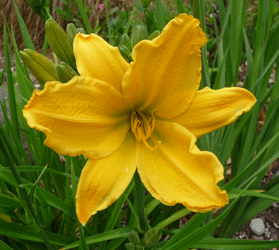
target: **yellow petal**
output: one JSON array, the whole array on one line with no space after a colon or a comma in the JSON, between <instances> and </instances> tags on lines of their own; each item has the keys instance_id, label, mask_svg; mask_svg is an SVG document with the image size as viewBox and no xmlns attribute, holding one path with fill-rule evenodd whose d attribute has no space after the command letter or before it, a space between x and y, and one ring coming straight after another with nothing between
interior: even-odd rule
<instances>
[{"instance_id":1,"label":"yellow petal","mask_svg":"<svg viewBox=\"0 0 279 250\"><path fill-rule=\"evenodd\" d=\"M138 171L145 186L152 196L167 205L174 205L177 203L181 203L191 210L203 212L222 207L228 203L228 197L226 191L221 191L217 185L218 182L223 179L223 168L216 156L212 153L204 151L200 151L195 144L196 140L195 136L186 129L178 124L164 121L157 121L155 130L153 133L157 140L161 141L159 148L153 151L148 149L143 143L137 141L137 161Z\"/></svg>"},{"instance_id":2,"label":"yellow petal","mask_svg":"<svg viewBox=\"0 0 279 250\"><path fill-rule=\"evenodd\" d=\"M185 14L181 14L167 24L161 35L151 41L144 40L137 44L134 48L132 55L134 60L124 76L123 83L123 92L125 99L134 104L146 113L152 114L157 109L156 115L161 117L168 118L174 117L179 115L185 111L195 95L198 89L201 78L201 62L200 47L206 43L206 37L199 26L199 20Z\"/></svg>"},{"instance_id":3,"label":"yellow petal","mask_svg":"<svg viewBox=\"0 0 279 250\"><path fill-rule=\"evenodd\" d=\"M104 157L111 154L119 148L130 126L128 117L123 110L123 96L110 85L106 83L90 78L80 77L74 77L68 84L62 84L58 82L49 82L45 85L45 89L42 91L35 90L28 104L24 107L23 114L27 121L29 126L45 133L47 137L44 144L51 148L60 154L74 156L82 154L89 158L95 159Z\"/></svg>"},{"instance_id":4,"label":"yellow petal","mask_svg":"<svg viewBox=\"0 0 279 250\"><path fill-rule=\"evenodd\" d=\"M171 120L182 125L190 131L197 137L199 137L203 135L219 128L227 125L235 121L242 113L250 110L254 105L256 101L254 95L247 90L243 88L232 87L230 88L225 88L217 90L213 90L207 87L198 92L186 112L180 116Z\"/></svg>"},{"instance_id":5,"label":"yellow petal","mask_svg":"<svg viewBox=\"0 0 279 250\"><path fill-rule=\"evenodd\" d=\"M120 92L122 92L122 86L121 88L122 80L123 76L129 65L121 55L117 47L114 47L110 45L104 40L101 37L94 34L86 35L78 33L75 38L73 48L74 46L74 54L76 59L77 67L78 71L81 76L86 76L101 80L111 84L114 88Z\"/></svg>"},{"instance_id":6,"label":"yellow petal","mask_svg":"<svg viewBox=\"0 0 279 250\"><path fill-rule=\"evenodd\" d=\"M123 142L123 143L117 151L108 157L98 160L88 160L81 174L76 195L76 208L78 219L84 226L90 217L99 211L105 209L118 199L126 189L134 174L136 169L136 144L132 133L128 132Z\"/></svg>"}]
</instances>

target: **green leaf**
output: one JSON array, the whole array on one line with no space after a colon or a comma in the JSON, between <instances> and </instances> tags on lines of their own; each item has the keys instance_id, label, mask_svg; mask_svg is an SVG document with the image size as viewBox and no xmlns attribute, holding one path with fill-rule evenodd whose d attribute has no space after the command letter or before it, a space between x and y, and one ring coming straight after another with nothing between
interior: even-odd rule
<instances>
[{"instance_id":1,"label":"green leaf","mask_svg":"<svg viewBox=\"0 0 279 250\"><path fill-rule=\"evenodd\" d=\"M162 221L158 224L152 228L163 228L175 221L178 220L183 217L191 213L190 209L184 208L173 214L169 217Z\"/></svg>"},{"instance_id":2,"label":"green leaf","mask_svg":"<svg viewBox=\"0 0 279 250\"><path fill-rule=\"evenodd\" d=\"M85 26L86 30L88 34L92 33L92 29L89 22L88 16L87 16L83 1L81 0L76 0L77 5L79 10Z\"/></svg>"},{"instance_id":3,"label":"green leaf","mask_svg":"<svg viewBox=\"0 0 279 250\"><path fill-rule=\"evenodd\" d=\"M0 194L0 206L3 207L1 206L14 207L23 207L21 202L20 202L16 199L3 194Z\"/></svg>"},{"instance_id":4,"label":"green leaf","mask_svg":"<svg viewBox=\"0 0 279 250\"><path fill-rule=\"evenodd\" d=\"M183 5L182 0L176 0L176 4L179 15L181 13L183 13L185 12Z\"/></svg>"},{"instance_id":5,"label":"green leaf","mask_svg":"<svg viewBox=\"0 0 279 250\"><path fill-rule=\"evenodd\" d=\"M250 82L252 70L253 70L253 62L254 62L252 49L249 42L247 35L247 34L244 27L243 28L243 33L245 45L246 54L248 66L248 73L247 78L245 82L245 86L249 89L250 89L251 82Z\"/></svg>"},{"instance_id":6,"label":"green leaf","mask_svg":"<svg viewBox=\"0 0 279 250\"><path fill-rule=\"evenodd\" d=\"M17 166L17 171L20 172L39 172L43 171L45 167L37 166L33 166L27 165L25 166ZM64 173L56 170L55 169L47 168L46 171L47 173L51 173L63 176L68 178L72 176L69 174ZM5 168L0 168L0 172L3 171L9 172L9 169ZM75 179L78 180L78 178Z\"/></svg>"},{"instance_id":7,"label":"green leaf","mask_svg":"<svg viewBox=\"0 0 279 250\"><path fill-rule=\"evenodd\" d=\"M275 53L275 52L279 50L279 42L278 44L279 38L279 25L272 33L267 42L265 53L264 59L264 63L267 64L271 59Z\"/></svg>"},{"instance_id":8,"label":"green leaf","mask_svg":"<svg viewBox=\"0 0 279 250\"><path fill-rule=\"evenodd\" d=\"M114 40L112 34L113 31L112 28L109 12L109 2L110 1L106 0L104 2L106 14L106 22L108 30L109 43L112 45L114 45Z\"/></svg>"},{"instance_id":9,"label":"green leaf","mask_svg":"<svg viewBox=\"0 0 279 250\"><path fill-rule=\"evenodd\" d=\"M195 244L194 245L195 248L210 249L221 249L240 250L238 249L244 250L249 249L253 250L258 249L268 249L277 248L279 245L279 241L269 241L249 240L229 239L222 238L218 238L210 237L208 236L199 242Z\"/></svg>"},{"instance_id":10,"label":"green leaf","mask_svg":"<svg viewBox=\"0 0 279 250\"><path fill-rule=\"evenodd\" d=\"M241 196L244 192L252 183L255 179L254 178L247 186L231 204L227 206L223 213L212 221L200 228L187 235L187 233L185 236L184 230L181 230L171 239L169 241L162 249L162 250L169 249L167 250L186 249L191 247L196 243L200 241L200 240L204 238L216 228L226 217L232 209L236 204ZM209 213L205 214L206 215Z\"/></svg>"},{"instance_id":11,"label":"green leaf","mask_svg":"<svg viewBox=\"0 0 279 250\"><path fill-rule=\"evenodd\" d=\"M5 130L2 124L0 124L0 131L1 139L4 145L3 146L1 150L3 151L7 151L8 152L4 155L5 157L10 159L10 161L16 164L23 164L21 157L21 156L15 147L10 138L10 136L9 131L13 136L13 137L18 139L20 137L18 137L13 125L11 124L10 120L8 120L6 112L3 112L4 118L5 118L6 128L8 128L8 131Z\"/></svg>"},{"instance_id":12,"label":"green leaf","mask_svg":"<svg viewBox=\"0 0 279 250\"><path fill-rule=\"evenodd\" d=\"M114 204L112 212L110 214L109 219L106 224L104 231L105 232L112 230L116 225L117 220L119 220L119 216L122 210L124 202L125 202L127 197L128 197L135 185L135 183L133 180L129 185L125 191L118 200ZM104 248L105 244L105 241L103 245L102 243L100 246L100 249L106 249Z\"/></svg>"},{"instance_id":13,"label":"green leaf","mask_svg":"<svg viewBox=\"0 0 279 250\"><path fill-rule=\"evenodd\" d=\"M3 83L4 77L4 73L3 69L0 69L0 88Z\"/></svg>"},{"instance_id":14,"label":"green leaf","mask_svg":"<svg viewBox=\"0 0 279 250\"><path fill-rule=\"evenodd\" d=\"M11 238L18 239L28 240L38 242L43 242L42 238L38 235L38 233L31 229L32 228L24 225L23 225L12 223L7 222L0 220L0 235L4 235ZM70 243L70 239L67 237L60 235L55 234L51 232L45 231L45 233L52 244L61 245L65 245Z\"/></svg>"},{"instance_id":15,"label":"green leaf","mask_svg":"<svg viewBox=\"0 0 279 250\"><path fill-rule=\"evenodd\" d=\"M229 193L231 189L236 186L236 185L242 178L251 168L253 165L265 151L279 136L279 132L278 132L270 139L268 143L265 144L257 154L253 160L236 176L229 182L223 187L226 189ZM246 183L248 182L258 174L262 169L267 168L272 162L270 161L274 160L273 161L277 159L279 154L279 150L269 161L258 169L258 171L248 178L244 183Z\"/></svg>"},{"instance_id":16,"label":"green leaf","mask_svg":"<svg viewBox=\"0 0 279 250\"><path fill-rule=\"evenodd\" d=\"M15 187L18 187L18 185L14 177L8 168L0 167L0 179L1 179L6 182Z\"/></svg>"},{"instance_id":17,"label":"green leaf","mask_svg":"<svg viewBox=\"0 0 279 250\"><path fill-rule=\"evenodd\" d=\"M8 97L10 110L11 120L14 128L18 137L20 136L18 122L17 109L15 97L15 93L14 82L12 76L11 68L10 55L8 38L7 31L7 27L5 23L4 28L4 42L5 62L7 78L8 92Z\"/></svg>"},{"instance_id":18,"label":"green leaf","mask_svg":"<svg viewBox=\"0 0 279 250\"><path fill-rule=\"evenodd\" d=\"M32 189L30 190L28 194L29 196L33 196L36 188L41 180L43 176L43 175L45 172L47 168L47 164L42 171L33 185Z\"/></svg>"},{"instance_id":19,"label":"green leaf","mask_svg":"<svg viewBox=\"0 0 279 250\"><path fill-rule=\"evenodd\" d=\"M35 48L34 46L31 38L27 28L22 17L16 4L14 0L13 1L13 2L17 17L19 24L20 29L24 42L26 48L33 50L35 50Z\"/></svg>"},{"instance_id":20,"label":"green leaf","mask_svg":"<svg viewBox=\"0 0 279 250\"><path fill-rule=\"evenodd\" d=\"M30 98L33 90L34 90L34 86L31 80L28 69L24 66L23 66L21 62L20 53L18 49L16 39L13 30L11 30L10 38L13 45L15 59L16 69L16 81L18 84L18 89L22 99L26 99L24 103L22 104L26 104L28 98L29 99ZM23 105L22 107L19 108L23 108Z\"/></svg>"},{"instance_id":21,"label":"green leaf","mask_svg":"<svg viewBox=\"0 0 279 250\"><path fill-rule=\"evenodd\" d=\"M0 243L0 248L3 250L14 250L10 247L5 243L1 240Z\"/></svg>"},{"instance_id":22,"label":"green leaf","mask_svg":"<svg viewBox=\"0 0 279 250\"><path fill-rule=\"evenodd\" d=\"M161 0L156 0L155 2L156 6L156 10L157 24L157 30L162 31L163 29L166 25L165 14L165 10L164 8Z\"/></svg>"},{"instance_id":23,"label":"green leaf","mask_svg":"<svg viewBox=\"0 0 279 250\"><path fill-rule=\"evenodd\" d=\"M84 228L80 222L78 222L80 236L79 243L79 249L82 250L89 250L89 247L86 241L86 239L84 233Z\"/></svg>"},{"instance_id":24,"label":"green leaf","mask_svg":"<svg viewBox=\"0 0 279 250\"><path fill-rule=\"evenodd\" d=\"M105 228L105 231L108 231L113 229L116 224L117 219L118 219L124 203L126 201L126 197L128 197L135 185L135 182L131 181L131 182L127 188L124 193L117 201L110 216L110 218Z\"/></svg>"},{"instance_id":25,"label":"green leaf","mask_svg":"<svg viewBox=\"0 0 279 250\"><path fill-rule=\"evenodd\" d=\"M237 80L239 66L241 62L241 58L243 49L243 37L242 26L244 25L246 9L245 7L244 0L239 0L237 1L232 1L232 7L230 19L231 33L230 54L231 64L230 62L231 67L232 77L232 83L235 84L237 83L238 79Z\"/></svg>"},{"instance_id":26,"label":"green leaf","mask_svg":"<svg viewBox=\"0 0 279 250\"><path fill-rule=\"evenodd\" d=\"M60 199L56 196L50 192L41 188L36 187L38 188L36 189L38 197L40 194L40 198L46 202L49 205L59 209L72 218L76 221L77 221L77 219L74 208L68 206L64 201Z\"/></svg>"},{"instance_id":27,"label":"green leaf","mask_svg":"<svg viewBox=\"0 0 279 250\"><path fill-rule=\"evenodd\" d=\"M87 244L91 244L104 241L108 241L113 239L122 238L127 238L132 230L135 230L132 228L125 227L127 228L122 228L114 230L113 230L100 234L89 237L86 238L86 240ZM69 249L80 246L78 241L73 243L72 243L64 247L63 249Z\"/></svg>"},{"instance_id":28,"label":"green leaf","mask_svg":"<svg viewBox=\"0 0 279 250\"><path fill-rule=\"evenodd\" d=\"M248 204L243 212L240 217L231 222L227 230L226 235L233 235L240 227L260 213L266 209L274 203L274 200L268 199L257 198ZM279 182L278 184L279 176L278 179L274 181L276 184L270 188L267 192L270 196L279 197Z\"/></svg>"},{"instance_id":29,"label":"green leaf","mask_svg":"<svg viewBox=\"0 0 279 250\"><path fill-rule=\"evenodd\" d=\"M39 15L44 19L46 19L49 14L46 11L42 6L42 0L26 0L29 5L33 10L33 11Z\"/></svg>"},{"instance_id":30,"label":"green leaf","mask_svg":"<svg viewBox=\"0 0 279 250\"><path fill-rule=\"evenodd\" d=\"M245 192L244 190L243 196L248 196L259 197L261 198L270 200L274 202L279 201L279 197L278 197L263 193L261 193L266 191L264 190L256 190L258 191L250 190L246 190ZM231 192L227 195L229 195L229 199L233 199L237 197L243 190L242 189L234 188L233 188Z\"/></svg>"},{"instance_id":31,"label":"green leaf","mask_svg":"<svg viewBox=\"0 0 279 250\"><path fill-rule=\"evenodd\" d=\"M209 215L209 213L197 213L197 214L193 216L181 230L176 231L175 235L168 241L166 245L165 244L165 249L169 249L166 247L170 247L181 239L183 236L188 235L190 235L192 231L193 232L199 229L202 223Z\"/></svg>"}]
</instances>

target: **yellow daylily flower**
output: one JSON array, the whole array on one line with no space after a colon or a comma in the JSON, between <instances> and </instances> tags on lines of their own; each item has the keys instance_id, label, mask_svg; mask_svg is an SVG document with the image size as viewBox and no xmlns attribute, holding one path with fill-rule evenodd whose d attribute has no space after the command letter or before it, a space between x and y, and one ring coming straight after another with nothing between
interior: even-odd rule
<instances>
[{"instance_id":1,"label":"yellow daylily flower","mask_svg":"<svg viewBox=\"0 0 279 250\"><path fill-rule=\"evenodd\" d=\"M152 196L168 206L181 203L191 210L203 212L225 206L229 201L226 191L220 189L217 184L223 177L223 167L215 155L210 152L200 151L195 144L198 137L233 122L244 112L250 110L255 103L255 97L247 90L235 87L216 90L205 88L198 91L201 78L201 47L208 40L199 26L199 21L191 16L182 14L169 22L161 34L152 41L143 40L134 47L132 54L133 62L127 63L122 57L117 48L110 45L100 37L94 34L89 35L79 34L74 39L74 54L80 76L75 77L64 85L56 81L46 83L43 91L35 90L23 113L30 127L38 129L46 134L45 144L60 154L66 154L72 156L85 155L88 160L81 174L76 195L76 207L78 219L85 225L91 216L106 208L119 198L127 187L137 169L143 183Z\"/></svg>"}]
</instances>

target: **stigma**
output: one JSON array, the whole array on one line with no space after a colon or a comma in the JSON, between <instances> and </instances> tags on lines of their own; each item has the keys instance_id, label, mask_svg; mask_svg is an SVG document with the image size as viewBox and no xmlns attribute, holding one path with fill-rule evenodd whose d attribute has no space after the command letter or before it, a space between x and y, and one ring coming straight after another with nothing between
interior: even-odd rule
<instances>
[{"instance_id":1,"label":"stigma","mask_svg":"<svg viewBox=\"0 0 279 250\"><path fill-rule=\"evenodd\" d=\"M156 142L155 146L151 146L146 140L151 136L155 128L155 116L156 110L151 114L153 115L147 115L142 112L143 111L138 110L137 111L133 111L131 114L131 129L135 137L138 141L143 141L143 142L148 149L152 150L156 150L159 146L161 143L161 141L157 141L155 138L151 138L156 141Z\"/></svg>"}]
</instances>

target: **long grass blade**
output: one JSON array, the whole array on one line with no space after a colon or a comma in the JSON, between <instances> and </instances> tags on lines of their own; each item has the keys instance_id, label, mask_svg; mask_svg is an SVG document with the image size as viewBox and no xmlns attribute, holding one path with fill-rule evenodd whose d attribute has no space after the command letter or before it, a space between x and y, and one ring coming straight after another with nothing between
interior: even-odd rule
<instances>
[{"instance_id":1,"label":"long grass blade","mask_svg":"<svg viewBox=\"0 0 279 250\"><path fill-rule=\"evenodd\" d=\"M225 210L222 214L215 219L204 226L198 229L190 234L186 236L182 234L181 235L181 231L175 236L179 235L180 239L176 242L174 242L170 240L162 249L163 250L167 249L169 250L182 249L186 249L191 247L202 239L204 238L218 226L224 219L229 213L231 210L236 204L245 190L247 190L254 180L252 180L243 191L239 194L238 198L233 201ZM172 244L169 243L171 242Z\"/></svg>"},{"instance_id":2,"label":"long grass blade","mask_svg":"<svg viewBox=\"0 0 279 250\"><path fill-rule=\"evenodd\" d=\"M2 241L0 241L0 248L3 250L13 250L13 249Z\"/></svg>"},{"instance_id":3,"label":"long grass blade","mask_svg":"<svg viewBox=\"0 0 279 250\"><path fill-rule=\"evenodd\" d=\"M30 35L24 21L17 6L15 2L15 0L13 0L13 2L17 17L20 29L23 39L24 43L26 48L30 49L35 50L35 48L34 46Z\"/></svg>"},{"instance_id":4,"label":"long grass blade","mask_svg":"<svg viewBox=\"0 0 279 250\"><path fill-rule=\"evenodd\" d=\"M7 78L8 92L8 96L10 111L11 120L15 130L18 137L20 137L18 122L17 109L15 97L15 91L14 82L12 76L11 67L10 56L8 39L7 28L5 24L4 27L4 46L5 58L5 62Z\"/></svg>"},{"instance_id":5,"label":"long grass blade","mask_svg":"<svg viewBox=\"0 0 279 250\"><path fill-rule=\"evenodd\" d=\"M88 237L86 239L87 244L92 244L98 242L106 241L119 238L127 238L132 230L134 230L133 228L129 228L125 227L127 228L122 228L109 231L101 234ZM79 242L74 242L62 248L65 249L71 249L79 246Z\"/></svg>"},{"instance_id":6,"label":"long grass blade","mask_svg":"<svg viewBox=\"0 0 279 250\"><path fill-rule=\"evenodd\" d=\"M90 25L88 17L86 13L86 10L84 6L84 2L81 0L76 0L77 5L81 15L83 21L85 26L85 28L88 34L92 33L92 29Z\"/></svg>"},{"instance_id":7,"label":"long grass blade","mask_svg":"<svg viewBox=\"0 0 279 250\"><path fill-rule=\"evenodd\" d=\"M183 0L176 0L176 6L179 14L182 13L184 13L185 12L184 7L182 1Z\"/></svg>"},{"instance_id":8,"label":"long grass blade","mask_svg":"<svg viewBox=\"0 0 279 250\"><path fill-rule=\"evenodd\" d=\"M228 239L222 238L206 237L199 242L195 244L194 245L195 248L210 249L225 249L236 250L242 249L244 250L249 249L253 250L256 249L270 249L278 247L279 243L279 241L262 241L248 240Z\"/></svg>"},{"instance_id":9,"label":"long grass blade","mask_svg":"<svg viewBox=\"0 0 279 250\"><path fill-rule=\"evenodd\" d=\"M43 242L42 238L38 235L38 233L30 229L30 227L18 224L6 222L2 220L0 220L0 234L11 238L18 239L28 240L38 242ZM64 245L69 244L70 240L69 238L64 236L58 235L55 234L50 232L46 232L47 236L48 236L51 243L57 245Z\"/></svg>"},{"instance_id":10,"label":"long grass blade","mask_svg":"<svg viewBox=\"0 0 279 250\"><path fill-rule=\"evenodd\" d=\"M166 24L165 15L165 11L161 0L156 0L155 2L156 6L156 10L157 26L157 30L162 31Z\"/></svg>"}]
</instances>

